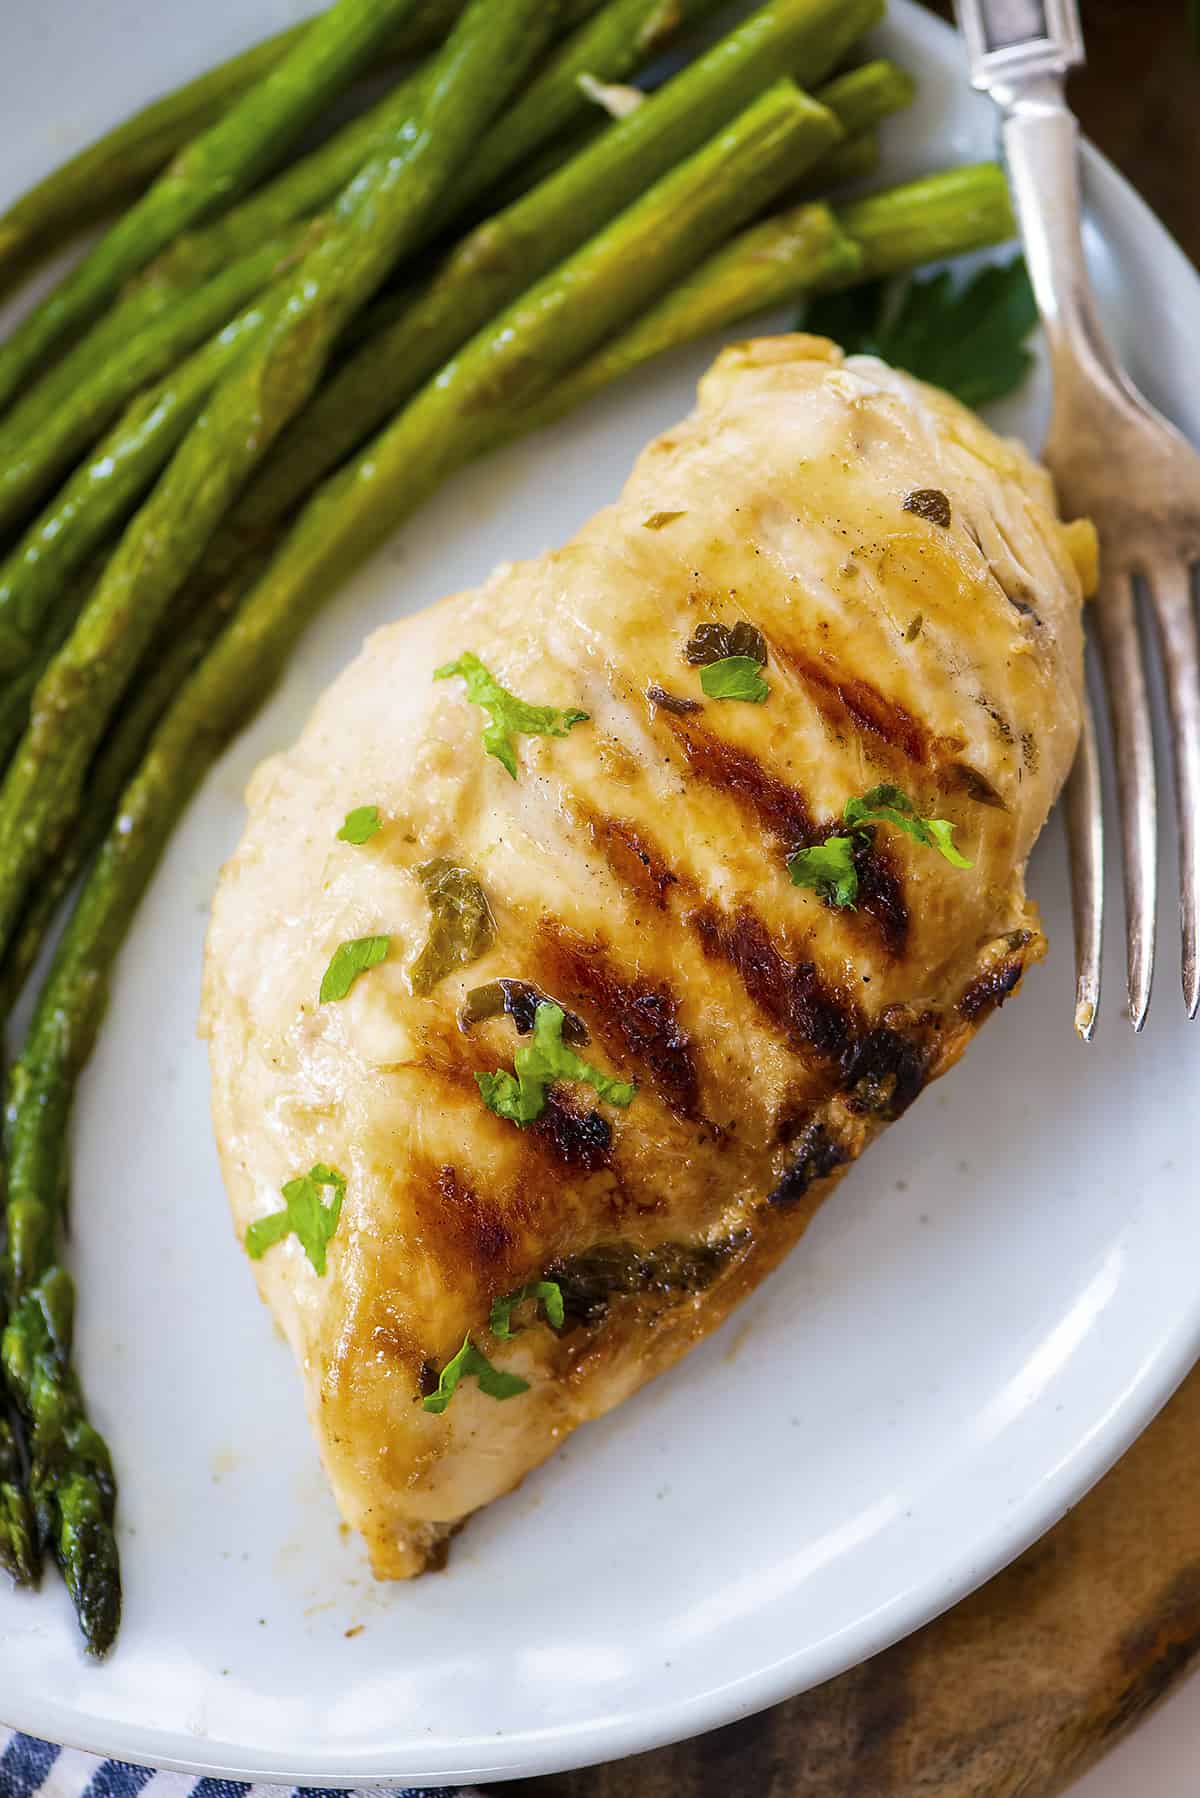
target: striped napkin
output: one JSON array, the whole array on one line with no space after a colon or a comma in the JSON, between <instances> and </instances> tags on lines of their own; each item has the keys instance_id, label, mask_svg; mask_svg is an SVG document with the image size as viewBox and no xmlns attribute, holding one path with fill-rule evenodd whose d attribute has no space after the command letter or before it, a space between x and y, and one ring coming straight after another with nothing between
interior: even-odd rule
<instances>
[{"instance_id":1,"label":"striped napkin","mask_svg":"<svg viewBox=\"0 0 1200 1798\"><path fill-rule=\"evenodd\" d=\"M248 1785L234 1781L151 1770L120 1761L102 1759L73 1750L59 1748L29 1736L0 1728L0 1798L284 1798L289 1789L278 1785ZM395 1798L483 1798L482 1794L460 1788L439 1788L436 1794L429 1788L390 1788ZM292 1788L288 1798L355 1798L355 1794L300 1787Z\"/></svg>"}]
</instances>

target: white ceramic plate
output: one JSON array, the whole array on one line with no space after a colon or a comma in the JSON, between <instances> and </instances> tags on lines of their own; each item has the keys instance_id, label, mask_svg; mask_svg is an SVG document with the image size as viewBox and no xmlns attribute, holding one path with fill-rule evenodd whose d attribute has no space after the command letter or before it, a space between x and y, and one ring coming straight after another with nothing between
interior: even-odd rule
<instances>
[{"instance_id":1,"label":"white ceramic plate","mask_svg":"<svg viewBox=\"0 0 1200 1798\"><path fill-rule=\"evenodd\" d=\"M76 1130L73 1260L81 1282L80 1352L88 1389L119 1466L127 1616L117 1652L101 1669L83 1663L66 1600L53 1577L38 1599L0 1592L0 1717L73 1747L208 1772L333 1784L544 1772L621 1755L726 1722L836 1674L944 1609L1046 1530L1120 1454L1168 1396L1200 1350L1200 1031L1183 1023L1171 902L1164 897L1161 983L1148 1031L1137 1044L1119 1013L1120 956L1110 941L1107 1008L1095 1047L1074 1041L1064 846L1055 821L1031 869L1054 952L966 1057L849 1177L792 1258L716 1337L469 1526L443 1575L381 1588L339 1526L303 1418L300 1387L229 1230L208 1124L205 1057L194 1034L202 935L216 869L241 831L241 790L259 757L292 739L318 692L378 623L482 577L496 560L556 543L616 491L638 446L687 410L706 345L457 481L343 592L301 649L282 692L211 778L178 834L125 952L102 1045L84 1086ZM297 11L287 0L154 4L147 0L0 0L2 185L13 190L138 101ZM1200 438L1194 355L1200 284L1180 253L1116 174L1093 156L1088 164L1090 246L1108 320L1140 382ZM902 0L880 41L921 76L921 104L889 137L892 176L990 154L994 129L988 104L967 92L953 35ZM1006 421L1037 441L1046 394L1036 381Z\"/></svg>"}]
</instances>

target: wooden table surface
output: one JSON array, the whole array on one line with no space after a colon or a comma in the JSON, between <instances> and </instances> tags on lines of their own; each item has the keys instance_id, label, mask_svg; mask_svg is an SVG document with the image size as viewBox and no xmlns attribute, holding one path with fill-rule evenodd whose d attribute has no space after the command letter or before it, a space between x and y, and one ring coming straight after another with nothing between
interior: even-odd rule
<instances>
[{"instance_id":1,"label":"wooden table surface","mask_svg":"<svg viewBox=\"0 0 1200 1798\"><path fill-rule=\"evenodd\" d=\"M590 1771L522 1783L505 1789L522 1798L1049 1798L1060 1793L1169 1690L1200 1650L1200 1368L1132 1452L1057 1529L971 1599L906 1641L817 1691L686 1744ZM1143 194L1195 261L1200 262L1200 54L1187 32L1185 0L1081 0L1090 64L1074 81L1071 95L1088 133Z\"/></svg>"}]
</instances>

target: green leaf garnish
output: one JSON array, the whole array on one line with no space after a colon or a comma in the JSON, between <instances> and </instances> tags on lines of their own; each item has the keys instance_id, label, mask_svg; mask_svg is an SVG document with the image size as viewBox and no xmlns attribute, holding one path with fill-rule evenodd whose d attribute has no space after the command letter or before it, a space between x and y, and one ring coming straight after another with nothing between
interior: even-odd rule
<instances>
[{"instance_id":1,"label":"green leaf garnish","mask_svg":"<svg viewBox=\"0 0 1200 1798\"><path fill-rule=\"evenodd\" d=\"M409 977L414 994L426 997L453 968L467 965L482 956L491 945L496 928L484 889L472 871L441 856L417 866L413 872L428 899L431 917L428 939L413 963Z\"/></svg>"},{"instance_id":2,"label":"green leaf garnish","mask_svg":"<svg viewBox=\"0 0 1200 1798\"><path fill-rule=\"evenodd\" d=\"M858 876L854 861L855 841L849 836L834 836L821 843L802 848L788 858L787 864L794 886L813 888L825 900L840 907L853 906L857 896Z\"/></svg>"},{"instance_id":3,"label":"green leaf garnish","mask_svg":"<svg viewBox=\"0 0 1200 1798\"><path fill-rule=\"evenodd\" d=\"M883 280L816 299L802 315L802 329L836 340L847 353L870 353L955 395L968 406L978 407L1003 397L1021 385L1034 361L1025 344L1037 322L1037 308L1024 259L1018 255L1006 264L989 264L957 287L949 271L911 280L901 292Z\"/></svg>"},{"instance_id":4,"label":"green leaf garnish","mask_svg":"<svg viewBox=\"0 0 1200 1798\"><path fill-rule=\"evenodd\" d=\"M378 806L372 805L365 805L352 810L347 814L343 824L336 834L336 839L358 846L366 843L383 825Z\"/></svg>"},{"instance_id":5,"label":"green leaf garnish","mask_svg":"<svg viewBox=\"0 0 1200 1798\"><path fill-rule=\"evenodd\" d=\"M519 734L564 738L574 725L588 720L589 714L579 709L561 710L551 706L536 706L523 701L499 684L478 657L466 651L456 660L435 670L434 680L461 677L466 681L468 700L486 710L491 720L482 733L485 751L499 760L513 779L517 778L518 768L513 737Z\"/></svg>"},{"instance_id":6,"label":"green leaf garnish","mask_svg":"<svg viewBox=\"0 0 1200 1798\"><path fill-rule=\"evenodd\" d=\"M514 1058L515 1075L505 1070L474 1075L485 1104L497 1115L523 1127L537 1119L545 1108L547 1087L557 1080L585 1083L594 1089L602 1101L621 1107L631 1104L636 1087L603 1074L562 1043L564 1014L560 1006L542 1002L535 1011L532 1040L517 1049Z\"/></svg>"},{"instance_id":7,"label":"green leaf garnish","mask_svg":"<svg viewBox=\"0 0 1200 1798\"><path fill-rule=\"evenodd\" d=\"M847 800L843 814L845 821L854 827L884 821L903 830L918 842L936 849L956 868L968 869L974 865L953 844L953 823L942 819L926 819L918 816L912 800L897 787L885 784L874 788L860 798Z\"/></svg>"},{"instance_id":8,"label":"green leaf garnish","mask_svg":"<svg viewBox=\"0 0 1200 1798\"><path fill-rule=\"evenodd\" d=\"M505 1400L529 1390L529 1382L519 1376L499 1370L472 1344L468 1333L460 1350L441 1371L437 1391L423 1398L423 1409L438 1415L445 1411L463 1377L475 1376L482 1391L495 1400Z\"/></svg>"},{"instance_id":9,"label":"green leaf garnish","mask_svg":"<svg viewBox=\"0 0 1200 1798\"><path fill-rule=\"evenodd\" d=\"M346 1178L338 1170L316 1163L307 1174L294 1178L282 1187L285 1209L261 1218L250 1225L245 1235L245 1248L252 1259L259 1259L271 1247L291 1234L296 1235L317 1275L324 1276L327 1268L326 1247L336 1231L346 1190ZM326 1204L321 1195L325 1188L333 1189L333 1196Z\"/></svg>"},{"instance_id":10,"label":"green leaf garnish","mask_svg":"<svg viewBox=\"0 0 1200 1798\"><path fill-rule=\"evenodd\" d=\"M743 700L755 703L763 703L769 695L769 685L762 677L759 663L752 657L734 655L712 663L702 669L700 678L702 690L710 699Z\"/></svg>"},{"instance_id":11,"label":"green leaf garnish","mask_svg":"<svg viewBox=\"0 0 1200 1798\"><path fill-rule=\"evenodd\" d=\"M323 1004L345 999L360 974L382 962L390 950L390 935L378 935L341 942L335 950L321 982L319 1000Z\"/></svg>"},{"instance_id":12,"label":"green leaf garnish","mask_svg":"<svg viewBox=\"0 0 1200 1798\"><path fill-rule=\"evenodd\" d=\"M975 865L953 845L954 824L944 819L920 818L913 802L901 789L883 783L860 797L846 800L842 817L854 834L833 836L820 843L798 849L786 861L794 885L814 889L825 901L840 907L853 907L858 897L858 876L854 855L867 844L866 826L887 822L901 829L917 841L936 850L955 867L966 869Z\"/></svg>"},{"instance_id":13,"label":"green leaf garnish","mask_svg":"<svg viewBox=\"0 0 1200 1798\"><path fill-rule=\"evenodd\" d=\"M540 1301L544 1308L547 1319L554 1328L562 1328L565 1316L565 1308L561 1288L556 1281L543 1280L524 1285L513 1292L498 1298L492 1304L489 1320L489 1328L492 1334L501 1339L509 1339L515 1334L510 1325L511 1314L518 1305L529 1299Z\"/></svg>"}]
</instances>

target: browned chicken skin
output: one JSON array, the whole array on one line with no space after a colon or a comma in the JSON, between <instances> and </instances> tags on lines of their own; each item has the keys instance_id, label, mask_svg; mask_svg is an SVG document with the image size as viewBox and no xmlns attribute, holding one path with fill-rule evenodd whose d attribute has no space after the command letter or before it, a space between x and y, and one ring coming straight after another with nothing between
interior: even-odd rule
<instances>
[{"instance_id":1,"label":"browned chicken skin","mask_svg":"<svg viewBox=\"0 0 1200 1798\"><path fill-rule=\"evenodd\" d=\"M379 1575L407 1577L439 1558L452 1528L543 1460L574 1426L609 1409L702 1338L785 1253L848 1163L941 1072L1044 949L1023 866L1071 762L1079 724L1081 596L1093 543L1087 528L1059 524L1045 473L942 394L812 337L779 337L727 350L704 381L696 415L642 453L622 497L559 552L499 570L486 585L379 633L323 699L299 743L254 776L246 837L222 876L209 937L205 1000L217 1134L238 1229L278 1207L282 1183L322 1162L346 1174L346 1198L323 1279L291 1236L253 1265L301 1363L320 1449L345 1517L364 1534ZM545 1112L524 1130L485 1108L474 1076L511 1066L520 1037L511 1009L460 1028L464 995L499 979L528 982L578 1017L591 1064L638 1087L627 1109L600 1102L585 1084L552 1085ZM883 781L902 787L922 814L952 819L969 871L885 824L860 856L858 905L842 909L788 880L787 854L838 832L844 802ZM431 920L418 870L442 856L480 881L496 922L491 947L420 997L409 982ZM518 736L516 782L481 745L482 712L434 669L469 650L521 698L590 714L563 738ZM701 624L749 622L764 635L770 696L764 704L706 699L684 648ZM420 1403L468 1333L496 1366L526 1378L529 1391L500 1402L466 1378L441 1416ZM540 1314L509 1342L488 1333L491 1301L539 1278L558 1281L567 1313L558 1331ZM338 1003L318 1004L321 976L340 941L388 933L391 951ZM347 811L377 804L384 826L361 847L335 840Z\"/></svg>"}]
</instances>

